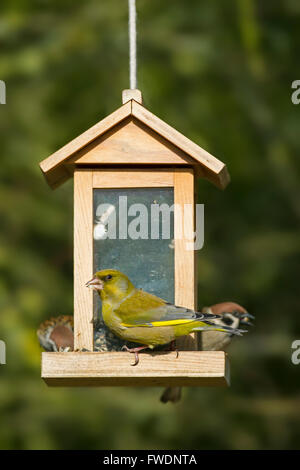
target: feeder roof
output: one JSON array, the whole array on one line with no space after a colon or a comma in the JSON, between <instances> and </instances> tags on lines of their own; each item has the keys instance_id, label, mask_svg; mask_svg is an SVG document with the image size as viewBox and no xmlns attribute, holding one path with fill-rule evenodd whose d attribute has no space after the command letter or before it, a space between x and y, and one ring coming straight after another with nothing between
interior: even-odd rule
<instances>
[{"instance_id":1,"label":"feeder roof","mask_svg":"<svg viewBox=\"0 0 300 470\"><path fill-rule=\"evenodd\" d=\"M65 145L40 163L40 167L49 185L54 188L62 184L72 176L75 168L84 166L103 167L110 165L135 165L140 164L157 165L184 165L193 166L197 175L208 180L221 189L225 188L230 181L230 177L225 164L153 114L134 99L131 99L114 112Z\"/></svg>"}]
</instances>

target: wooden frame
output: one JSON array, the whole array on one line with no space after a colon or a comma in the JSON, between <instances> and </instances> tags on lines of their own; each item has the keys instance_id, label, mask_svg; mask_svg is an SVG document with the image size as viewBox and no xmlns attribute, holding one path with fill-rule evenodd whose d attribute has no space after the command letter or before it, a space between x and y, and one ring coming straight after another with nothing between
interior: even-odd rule
<instances>
[{"instance_id":1,"label":"wooden frame","mask_svg":"<svg viewBox=\"0 0 300 470\"><path fill-rule=\"evenodd\" d=\"M194 177L193 170L189 168L175 169L161 169L128 170L121 169L95 170L76 170L74 174L74 324L75 350L87 349L93 352L93 294L91 290L86 289L85 284L93 275L93 190L105 188L127 188L174 187L174 203L179 205L190 204L194 207ZM175 277L175 303L192 309L196 309L196 292L194 279L195 273L195 252L185 250L185 238L176 239L178 234L182 233L181 221L178 221L175 213L175 261L174 265ZM194 220L189 220L189 231L194 231ZM189 343L194 343L190 338ZM192 349L197 349L194 344Z\"/></svg>"},{"instance_id":2,"label":"wooden frame","mask_svg":"<svg viewBox=\"0 0 300 470\"><path fill-rule=\"evenodd\" d=\"M197 351L197 335L193 334L178 340L177 345L180 351L178 360L174 358L174 354L157 353L141 354L142 359L137 367L132 367L130 353L43 353L42 366L42 376L49 385L175 385L203 385L224 386L229 384L229 366L224 352L209 352ZM74 173L74 325L75 351L85 349L93 352L93 292L85 287L85 283L93 276L93 190L100 188L125 188L174 187L174 203L179 205L190 204L195 208L195 177L193 168L182 168L108 169L77 169ZM175 245L174 259L175 281L175 303L196 310L196 284L195 279L196 265L195 250L186 250L186 238L177 236L183 232L182 221L177 218L175 213L174 221ZM187 221L189 228L185 227L185 233L194 232L194 217Z\"/></svg>"}]
</instances>

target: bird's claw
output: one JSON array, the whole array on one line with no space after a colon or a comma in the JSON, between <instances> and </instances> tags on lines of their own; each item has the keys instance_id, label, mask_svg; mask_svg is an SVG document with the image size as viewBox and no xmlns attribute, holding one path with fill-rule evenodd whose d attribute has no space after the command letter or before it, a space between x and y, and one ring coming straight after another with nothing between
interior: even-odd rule
<instances>
[{"instance_id":1,"label":"bird's claw","mask_svg":"<svg viewBox=\"0 0 300 470\"><path fill-rule=\"evenodd\" d=\"M123 351L125 351L130 353L134 353L135 355L135 362L132 364L130 365L134 366L137 365L139 361L139 357L137 351L136 351L133 349L128 348L126 345L123 345L121 349Z\"/></svg>"},{"instance_id":2,"label":"bird's claw","mask_svg":"<svg viewBox=\"0 0 300 470\"><path fill-rule=\"evenodd\" d=\"M170 344L170 349L168 350L176 352L176 360L179 356L179 352L177 348L176 347L176 342L174 339Z\"/></svg>"},{"instance_id":3,"label":"bird's claw","mask_svg":"<svg viewBox=\"0 0 300 470\"><path fill-rule=\"evenodd\" d=\"M130 365L135 366L139 363L139 356L137 351L133 352L135 353L135 362L132 364Z\"/></svg>"},{"instance_id":4,"label":"bird's claw","mask_svg":"<svg viewBox=\"0 0 300 470\"><path fill-rule=\"evenodd\" d=\"M145 346L134 348L129 348L125 345L124 345L121 350L124 351L126 351L130 353L134 353L135 355L135 362L132 364L130 365L135 366L139 363L139 351L140 351L147 348L149 346Z\"/></svg>"},{"instance_id":5,"label":"bird's claw","mask_svg":"<svg viewBox=\"0 0 300 470\"><path fill-rule=\"evenodd\" d=\"M59 352L69 352L72 350L70 349L72 348L68 347L63 348L65 347L60 347L59 350Z\"/></svg>"}]
</instances>

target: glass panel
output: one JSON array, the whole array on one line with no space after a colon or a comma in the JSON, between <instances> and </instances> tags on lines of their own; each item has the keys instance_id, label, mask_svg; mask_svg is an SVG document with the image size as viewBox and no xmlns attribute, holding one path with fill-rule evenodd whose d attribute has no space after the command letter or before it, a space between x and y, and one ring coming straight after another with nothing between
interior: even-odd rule
<instances>
[{"instance_id":1,"label":"glass panel","mask_svg":"<svg viewBox=\"0 0 300 470\"><path fill-rule=\"evenodd\" d=\"M174 303L174 214L170 209L174 202L174 193L173 188L136 188L132 189L94 189L94 272L103 269L111 268L120 270L126 274L137 288L141 288L146 291L154 294L170 302ZM99 296L95 296L94 307L94 316L99 318L99 312L101 308ZM157 208L163 204L163 214Z\"/></svg>"}]
</instances>

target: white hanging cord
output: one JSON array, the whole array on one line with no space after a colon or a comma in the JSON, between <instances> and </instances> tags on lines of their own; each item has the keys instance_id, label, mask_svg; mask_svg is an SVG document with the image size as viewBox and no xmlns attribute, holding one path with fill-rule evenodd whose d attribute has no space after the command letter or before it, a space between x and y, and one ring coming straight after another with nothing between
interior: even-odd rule
<instances>
[{"instance_id":1,"label":"white hanging cord","mask_svg":"<svg viewBox=\"0 0 300 470\"><path fill-rule=\"evenodd\" d=\"M137 69L136 38L137 34L136 33L136 0L128 0L129 14L129 47L130 55L129 53L130 82L130 89L137 89Z\"/></svg>"}]
</instances>

